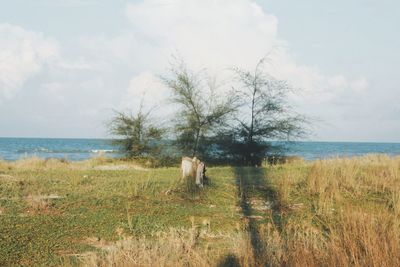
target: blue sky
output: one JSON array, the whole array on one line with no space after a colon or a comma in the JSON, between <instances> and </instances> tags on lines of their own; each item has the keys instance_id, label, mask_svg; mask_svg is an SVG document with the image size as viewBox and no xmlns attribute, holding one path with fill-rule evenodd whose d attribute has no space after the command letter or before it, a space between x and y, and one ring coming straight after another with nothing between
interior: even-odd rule
<instances>
[{"instance_id":1,"label":"blue sky","mask_svg":"<svg viewBox=\"0 0 400 267\"><path fill-rule=\"evenodd\" d=\"M289 98L297 110L317 119L313 140L347 141L373 141L400 142L400 78L397 73L400 68L400 36L396 33L400 27L400 4L395 1L357 0L341 1L203 0L148 0L142 1L70 0L0 1L0 136L49 137L106 137L105 120L110 117L112 109L135 109L141 96L146 92L146 97L166 110L170 109L162 100L168 93L156 77L166 71L171 54L179 53L193 69L206 68L223 79L230 76L226 69L233 66L252 68L260 58L270 51L275 51L271 57L273 64L267 71L279 78L285 79L301 90Z\"/></svg>"}]
</instances>

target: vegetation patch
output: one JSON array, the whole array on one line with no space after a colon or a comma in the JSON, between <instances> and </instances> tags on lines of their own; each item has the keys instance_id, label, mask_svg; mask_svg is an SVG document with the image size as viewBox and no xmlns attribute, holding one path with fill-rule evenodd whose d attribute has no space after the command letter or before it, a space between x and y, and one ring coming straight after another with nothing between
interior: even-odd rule
<instances>
[{"instance_id":1,"label":"vegetation patch","mask_svg":"<svg viewBox=\"0 0 400 267\"><path fill-rule=\"evenodd\" d=\"M212 182L194 196L186 194L184 183L179 183L179 168L166 168L139 170L133 169L100 171L93 168L97 164L107 164L89 162L64 163L57 168L33 161L32 169L28 169L27 161L9 163L1 178L0 191L0 265L45 266L150 266L348 266L363 266L367 265L396 266L400 265L400 196L400 158L370 155L361 158L328 160L309 162L300 161L257 168L253 167L214 167L207 170ZM120 160L108 164L119 165Z\"/></svg>"}]
</instances>

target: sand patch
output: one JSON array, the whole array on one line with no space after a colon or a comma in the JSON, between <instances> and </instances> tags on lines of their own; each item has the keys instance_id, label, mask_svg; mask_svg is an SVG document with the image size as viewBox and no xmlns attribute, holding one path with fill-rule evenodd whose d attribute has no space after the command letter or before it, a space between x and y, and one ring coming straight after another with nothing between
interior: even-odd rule
<instances>
[{"instance_id":1,"label":"sand patch","mask_svg":"<svg viewBox=\"0 0 400 267\"><path fill-rule=\"evenodd\" d=\"M111 171L118 170L136 170L147 171L149 170L145 168L140 166L132 165L100 165L95 167L92 169L99 170L113 170Z\"/></svg>"},{"instance_id":2,"label":"sand patch","mask_svg":"<svg viewBox=\"0 0 400 267\"><path fill-rule=\"evenodd\" d=\"M29 195L25 198L27 199L36 200L45 200L60 199L65 197L63 197L55 194L52 194L48 195Z\"/></svg>"},{"instance_id":3,"label":"sand patch","mask_svg":"<svg viewBox=\"0 0 400 267\"><path fill-rule=\"evenodd\" d=\"M51 194L49 195L28 195L25 199L28 206L28 210L26 211L26 215L34 215L39 213L50 214L48 213L54 214L61 213L55 209L54 206L53 200L64 198L55 194Z\"/></svg>"},{"instance_id":4,"label":"sand patch","mask_svg":"<svg viewBox=\"0 0 400 267\"><path fill-rule=\"evenodd\" d=\"M249 204L251 204L251 208L258 211L267 211L271 210L273 206L273 202L269 201L267 201L260 199L256 198L252 198L248 203Z\"/></svg>"}]
</instances>

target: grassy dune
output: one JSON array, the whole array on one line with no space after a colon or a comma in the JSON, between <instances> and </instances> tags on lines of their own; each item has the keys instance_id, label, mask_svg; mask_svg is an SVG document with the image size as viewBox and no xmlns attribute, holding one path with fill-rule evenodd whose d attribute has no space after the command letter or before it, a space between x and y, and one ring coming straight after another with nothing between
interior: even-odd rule
<instances>
[{"instance_id":1,"label":"grassy dune","mask_svg":"<svg viewBox=\"0 0 400 267\"><path fill-rule=\"evenodd\" d=\"M133 266L153 265L176 266L328 266L400 266L400 159L374 155L352 159L338 159L310 162L299 161L260 168L220 167L208 168L211 184L203 191L187 193L187 185L178 182L179 168L146 169L129 162L100 159L74 163L52 160L27 159L11 163L0 162L0 265Z\"/></svg>"}]
</instances>

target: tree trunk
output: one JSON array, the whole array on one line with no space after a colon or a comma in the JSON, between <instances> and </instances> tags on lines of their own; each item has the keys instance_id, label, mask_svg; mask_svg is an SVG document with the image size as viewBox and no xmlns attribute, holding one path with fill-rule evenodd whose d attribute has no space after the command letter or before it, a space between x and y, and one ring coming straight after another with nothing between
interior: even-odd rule
<instances>
[{"instance_id":1,"label":"tree trunk","mask_svg":"<svg viewBox=\"0 0 400 267\"><path fill-rule=\"evenodd\" d=\"M250 129L248 137L248 141L251 143L253 139L254 125L254 114L255 98L255 92L256 92L254 89L253 95L251 111L251 122Z\"/></svg>"},{"instance_id":2,"label":"tree trunk","mask_svg":"<svg viewBox=\"0 0 400 267\"><path fill-rule=\"evenodd\" d=\"M196 132L195 144L194 145L193 150L192 157L195 157L197 152L199 139L200 135L200 130L199 128Z\"/></svg>"},{"instance_id":3,"label":"tree trunk","mask_svg":"<svg viewBox=\"0 0 400 267\"><path fill-rule=\"evenodd\" d=\"M245 164L248 165L253 165L253 157L252 152L253 154L252 148L254 133L254 129L255 111L255 104L257 89L256 80L254 83L254 86L252 94L251 113L251 120L250 129L248 135L247 146L247 150Z\"/></svg>"}]
</instances>

